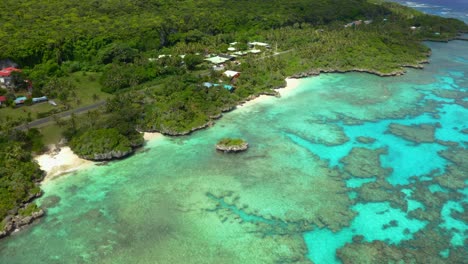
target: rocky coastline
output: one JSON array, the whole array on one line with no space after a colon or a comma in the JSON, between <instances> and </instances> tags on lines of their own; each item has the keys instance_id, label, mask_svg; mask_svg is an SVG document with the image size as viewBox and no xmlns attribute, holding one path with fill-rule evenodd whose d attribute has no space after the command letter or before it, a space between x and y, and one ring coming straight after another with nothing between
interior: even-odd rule
<instances>
[{"instance_id":1,"label":"rocky coastline","mask_svg":"<svg viewBox=\"0 0 468 264\"><path fill-rule=\"evenodd\" d=\"M96 161L109 161L111 160L124 158L128 156L133 153L134 153L134 147L132 150L126 151L111 151L104 153L95 153L92 155L80 155L79 157L87 160Z\"/></svg>"},{"instance_id":2,"label":"rocky coastline","mask_svg":"<svg viewBox=\"0 0 468 264\"><path fill-rule=\"evenodd\" d=\"M37 210L39 211L34 212L30 215L26 216L23 216L19 214L9 215L3 220L4 226L2 231L0 231L0 238L6 237L14 232L16 232L29 225L35 221L37 219L45 215L45 211L42 209ZM27 203L26 205L23 206L27 206Z\"/></svg>"},{"instance_id":3,"label":"rocky coastline","mask_svg":"<svg viewBox=\"0 0 468 264\"><path fill-rule=\"evenodd\" d=\"M376 75L380 77L385 77L400 76L405 74L407 72L403 68L399 70L395 70L388 73L384 73L376 70L357 68L347 70L333 69L324 69L318 68L320 69L315 69L308 71L295 74L288 78L295 78L297 79L320 75L322 73L339 73L358 72L367 73ZM409 68L419 69L423 69L425 64L429 63L429 60L425 59L425 60L420 61L415 64L408 64L402 65L402 67Z\"/></svg>"},{"instance_id":4,"label":"rocky coastline","mask_svg":"<svg viewBox=\"0 0 468 264\"><path fill-rule=\"evenodd\" d=\"M238 106L243 104L249 101L254 100L260 96L264 95L269 96L281 97L280 93L275 90L286 87L282 86L274 89L270 91L266 91L256 94L248 96L245 100L240 101L234 106L228 106L222 109L221 108L221 113L210 116L209 117L210 120L203 124L185 131L176 131L169 129L164 128L160 129L156 129L142 130L144 132L154 133L155 132L160 133L166 136L185 136L190 134L196 131L211 127L215 124L214 120L220 119L223 115L225 113L235 110Z\"/></svg>"},{"instance_id":5,"label":"rocky coastline","mask_svg":"<svg viewBox=\"0 0 468 264\"><path fill-rule=\"evenodd\" d=\"M209 121L202 125L180 132L168 129L150 130L144 132L157 132L167 136L183 136L191 134L193 132L213 126L216 123L212 120L220 119L225 112L230 112L238 106L255 99L262 95L281 97L277 89L285 88L285 86L279 86L274 89L249 96L245 100L239 101L237 105L232 106L228 106L221 110L221 113L211 116ZM20 208L24 208L34 199L42 195L42 192L36 196L31 198L28 202L23 204L3 220L0 224L3 224L3 229L0 233L0 238L6 237L12 233L21 229L32 223L37 219L45 215L45 211L41 208L37 211L28 216L22 216L18 213ZM336 73L359 72L373 74L381 77L400 76L406 73L405 69L396 70L389 73L383 73L375 70L358 68L348 70L332 69L325 69L319 68L295 74L287 78L298 79L319 75L322 73ZM106 153L99 153L92 156L81 156L81 158L94 161L107 161L125 158L134 153L135 149L141 146L132 146L132 151L113 151ZM216 149L221 152L234 153L245 151L249 148L247 141L239 145L230 145L216 144ZM419 69L423 69L425 64L429 63L429 59L425 59L414 64L402 65L402 67ZM430 51L426 56L431 56Z\"/></svg>"},{"instance_id":6,"label":"rocky coastline","mask_svg":"<svg viewBox=\"0 0 468 264\"><path fill-rule=\"evenodd\" d=\"M29 199L22 203L18 206L9 211L7 216L0 222L0 239L20 230L34 222L37 219L45 215L45 211L41 208L37 208L37 210L28 215L22 215L21 211L26 209L31 203L35 199L43 195L43 191L38 192L30 195ZM35 183L38 186L40 182L44 177L44 175L39 181Z\"/></svg>"}]
</instances>

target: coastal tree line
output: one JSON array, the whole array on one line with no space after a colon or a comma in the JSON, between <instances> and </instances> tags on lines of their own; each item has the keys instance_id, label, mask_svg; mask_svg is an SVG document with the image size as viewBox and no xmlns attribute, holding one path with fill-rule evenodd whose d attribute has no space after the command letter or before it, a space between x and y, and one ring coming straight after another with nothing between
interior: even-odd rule
<instances>
[{"instance_id":1,"label":"coastal tree line","mask_svg":"<svg viewBox=\"0 0 468 264\"><path fill-rule=\"evenodd\" d=\"M186 134L193 129L206 126L223 112L234 108L237 104L262 93L272 93L272 89L285 85L284 78L303 71L335 70L344 71L360 69L386 74L402 71L402 65L415 65L426 58L429 49L420 42L426 39L443 40L453 37L460 31L468 31L467 25L460 21L430 16L393 4L374 4L365 0L223 1L171 1L167 0L131 1L83 1L72 3L56 0L22 1L4 0L2 4L0 32L0 58L13 60L21 65L24 74L34 82L33 96L45 95L66 100L74 97L77 88L66 78L73 72L96 72L104 92L112 94L105 108L78 116L72 115L70 119L62 122L64 134L74 152L83 157L92 158L95 154L126 153L143 144L142 131L157 131L171 135ZM20 205L38 193L39 189L34 183L43 176L31 154L42 150L41 136L35 129L23 132L11 128L18 124L17 120L6 120L0 117L4 125L0 133L0 219L17 210ZM243 57L241 65L228 65L242 74L235 84L236 89L231 92L220 87L203 87L202 82L231 82L217 72L210 70L210 65L203 63L203 54L225 52L230 42L239 41L243 47L250 40L266 41L272 45L272 49L262 54ZM365 19L372 22L345 28L345 23ZM275 55L277 49L287 53ZM162 54L173 55L157 59Z\"/></svg>"}]
</instances>

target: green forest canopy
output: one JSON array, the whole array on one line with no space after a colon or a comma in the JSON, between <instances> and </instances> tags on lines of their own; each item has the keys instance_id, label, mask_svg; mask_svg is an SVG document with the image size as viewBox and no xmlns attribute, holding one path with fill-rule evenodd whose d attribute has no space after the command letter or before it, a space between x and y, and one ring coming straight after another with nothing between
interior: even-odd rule
<instances>
[{"instance_id":1,"label":"green forest canopy","mask_svg":"<svg viewBox=\"0 0 468 264\"><path fill-rule=\"evenodd\" d=\"M72 1L48 0L26 1L4 0L0 6L2 23L0 27L0 58L11 58L23 66L30 66L50 60L60 63L67 60L90 61L98 54L100 49L114 41L124 41L130 46L141 51L146 51L172 45L179 41L194 42L202 40L204 36L237 31L247 31L277 28L298 23L324 24L337 20L344 21L375 16L384 14L388 10L363 0L300 0L286 1L278 0L266 1L232 0L225 1L209 0L198 1L188 0L177 1L169 0L124 1L118 0L92 1Z\"/></svg>"}]
</instances>

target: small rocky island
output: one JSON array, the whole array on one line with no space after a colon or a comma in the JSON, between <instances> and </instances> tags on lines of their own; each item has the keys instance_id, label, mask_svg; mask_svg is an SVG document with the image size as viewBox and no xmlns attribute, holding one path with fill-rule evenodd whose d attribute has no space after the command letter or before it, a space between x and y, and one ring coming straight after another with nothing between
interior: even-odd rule
<instances>
[{"instance_id":1,"label":"small rocky island","mask_svg":"<svg viewBox=\"0 0 468 264\"><path fill-rule=\"evenodd\" d=\"M240 152L244 151L248 149L248 144L245 140L237 138L222 138L216 145L216 149L220 151L227 152Z\"/></svg>"}]
</instances>

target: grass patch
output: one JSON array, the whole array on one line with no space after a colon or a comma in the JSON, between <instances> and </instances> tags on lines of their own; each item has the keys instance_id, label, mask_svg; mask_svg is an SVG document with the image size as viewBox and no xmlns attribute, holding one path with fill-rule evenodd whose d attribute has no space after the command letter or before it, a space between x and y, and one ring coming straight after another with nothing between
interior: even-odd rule
<instances>
[{"instance_id":1,"label":"grass patch","mask_svg":"<svg viewBox=\"0 0 468 264\"><path fill-rule=\"evenodd\" d=\"M99 83L100 73L90 72L75 72L64 78L71 81L76 87L76 96L69 101L70 110L92 104L110 98L112 95L101 91L102 85ZM0 115L14 120L25 119L31 121L40 118L38 115L54 111L54 109L60 112L65 110L63 103L57 99L53 99L59 106L53 106L46 102L35 104L30 106L24 105L14 108L8 107L0 108Z\"/></svg>"},{"instance_id":2,"label":"grass patch","mask_svg":"<svg viewBox=\"0 0 468 264\"><path fill-rule=\"evenodd\" d=\"M218 143L218 145L226 146L230 147L231 146L241 146L247 142L242 139L238 138L222 138Z\"/></svg>"},{"instance_id":3,"label":"grass patch","mask_svg":"<svg viewBox=\"0 0 468 264\"><path fill-rule=\"evenodd\" d=\"M24 208L19 209L19 214L22 216L30 216L35 212L37 212L41 209L34 203L30 203Z\"/></svg>"},{"instance_id":4,"label":"grass patch","mask_svg":"<svg viewBox=\"0 0 468 264\"><path fill-rule=\"evenodd\" d=\"M113 95L109 94L101 91L102 86L99 82L100 76L101 78L101 73L91 72L83 72L79 71L71 74L65 78L71 81L76 87L76 97L80 101L72 100L71 104L72 108L75 108L92 104L98 101L107 99Z\"/></svg>"},{"instance_id":5,"label":"grass patch","mask_svg":"<svg viewBox=\"0 0 468 264\"><path fill-rule=\"evenodd\" d=\"M46 146L51 144L55 144L59 142L63 136L62 135L64 128L54 123L50 123L52 124L39 128L40 133L43 135L43 141Z\"/></svg>"}]
</instances>

